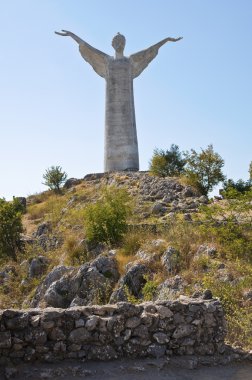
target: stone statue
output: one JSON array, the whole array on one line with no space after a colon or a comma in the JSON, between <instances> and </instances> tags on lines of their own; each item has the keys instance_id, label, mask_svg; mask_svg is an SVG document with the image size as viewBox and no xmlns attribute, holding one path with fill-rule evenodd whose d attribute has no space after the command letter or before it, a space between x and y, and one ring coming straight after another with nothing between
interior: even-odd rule
<instances>
[{"instance_id":1,"label":"stone statue","mask_svg":"<svg viewBox=\"0 0 252 380\"><path fill-rule=\"evenodd\" d=\"M104 168L105 172L110 171L135 170L139 170L139 165L138 146L136 128L133 89L133 79L140 75L152 60L157 56L159 48L167 42L174 42L178 41L183 37L177 38L166 38L154 45L146 49L126 57L123 54L126 41L125 37L119 33L112 39L112 45L115 50L115 57L110 56L99 50L93 47L70 31L63 30L55 33L62 36L69 36L75 40L79 45L79 51L83 58L92 66L96 73L106 80L106 97L105 120L105 145Z\"/></svg>"}]
</instances>

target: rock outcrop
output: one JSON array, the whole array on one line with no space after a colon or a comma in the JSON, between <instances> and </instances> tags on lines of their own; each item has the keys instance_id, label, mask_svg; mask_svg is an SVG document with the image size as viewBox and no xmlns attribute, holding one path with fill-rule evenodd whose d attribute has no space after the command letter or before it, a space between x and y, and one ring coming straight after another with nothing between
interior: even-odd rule
<instances>
[{"instance_id":1,"label":"rock outcrop","mask_svg":"<svg viewBox=\"0 0 252 380\"><path fill-rule=\"evenodd\" d=\"M96 259L85 264L77 268L63 266L55 268L50 272L39 286L31 303L32 307L44 306L59 307L66 308L72 306L78 306L89 305L97 303L106 303L111 295L113 287L117 282L119 278L119 274L116 261L113 254L106 255L99 255Z\"/></svg>"}]
</instances>

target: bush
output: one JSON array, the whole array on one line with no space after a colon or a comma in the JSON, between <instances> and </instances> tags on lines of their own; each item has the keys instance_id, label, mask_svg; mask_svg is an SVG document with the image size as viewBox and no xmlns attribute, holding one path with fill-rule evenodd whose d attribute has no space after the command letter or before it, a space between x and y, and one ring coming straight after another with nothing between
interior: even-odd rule
<instances>
[{"instance_id":1,"label":"bush","mask_svg":"<svg viewBox=\"0 0 252 380\"><path fill-rule=\"evenodd\" d=\"M17 198L12 201L14 202L8 202L3 199L0 199L0 257L9 257L16 260L16 255L17 251L21 249L20 235L23 231L21 217L22 213L20 210L20 203Z\"/></svg>"},{"instance_id":2,"label":"bush","mask_svg":"<svg viewBox=\"0 0 252 380\"><path fill-rule=\"evenodd\" d=\"M178 176L184 171L185 161L182 157L183 153L179 152L179 146L172 144L169 150L155 149L150 164L150 172L155 175L162 177L169 176Z\"/></svg>"},{"instance_id":3,"label":"bush","mask_svg":"<svg viewBox=\"0 0 252 380\"><path fill-rule=\"evenodd\" d=\"M250 180L246 181L244 181L241 179L240 179L236 182L231 179L227 179L229 180L224 181L223 185L223 189L220 191L221 195L225 198L234 198L238 196L237 192L238 193L242 193L243 194L250 190L252 185L251 181Z\"/></svg>"},{"instance_id":4,"label":"bush","mask_svg":"<svg viewBox=\"0 0 252 380\"><path fill-rule=\"evenodd\" d=\"M222 172L222 168L224 165L224 161L218 153L214 152L213 145L210 144L204 151L202 148L200 153L198 153L192 148L190 154L188 151L186 154L186 176L192 181L192 185L196 186L200 191L201 189L202 194L207 195L213 188L213 187L226 178Z\"/></svg>"},{"instance_id":5,"label":"bush","mask_svg":"<svg viewBox=\"0 0 252 380\"><path fill-rule=\"evenodd\" d=\"M57 193L60 193L61 190L60 189L62 184L65 183L65 182L67 178L67 174L64 172L63 172L61 167L59 166L50 166L52 167L48 168L43 176L43 178L45 181L43 184L49 187L49 188Z\"/></svg>"},{"instance_id":6,"label":"bush","mask_svg":"<svg viewBox=\"0 0 252 380\"><path fill-rule=\"evenodd\" d=\"M227 339L230 344L241 345L245 348L250 349L252 344L252 329L251 325L252 311L252 307L245 307L242 303L242 293L245 285L251 287L252 284L251 279L251 271L247 270L247 273L243 273L243 276L237 279L235 286L231 283L218 280L212 272L204 276L202 283L205 289L211 289L213 296L219 298L223 306L227 323ZM240 265L238 261L236 265Z\"/></svg>"},{"instance_id":7,"label":"bush","mask_svg":"<svg viewBox=\"0 0 252 380\"><path fill-rule=\"evenodd\" d=\"M149 276L144 276L144 278L146 281L145 285L143 287L142 292L144 300L145 301L153 301L154 298L156 294L158 286L159 285L157 281L150 279Z\"/></svg>"},{"instance_id":8,"label":"bush","mask_svg":"<svg viewBox=\"0 0 252 380\"><path fill-rule=\"evenodd\" d=\"M202 222L199 227L199 231L206 240L215 243L221 247L222 255L232 260L240 259L252 263L252 231L251 227L252 221L251 209L252 191L243 194L238 193L236 198L231 197L225 201L225 208L220 205L216 204L209 207L205 206L201 207L201 214L199 218Z\"/></svg>"},{"instance_id":9,"label":"bush","mask_svg":"<svg viewBox=\"0 0 252 380\"><path fill-rule=\"evenodd\" d=\"M113 187L109 187L104 189L100 200L93 204L87 206L84 211L85 231L87 239L91 242L99 243L100 242L104 242L108 244L113 244L119 242L127 228L127 218L129 215L131 210L130 199L126 190Z\"/></svg>"}]
</instances>

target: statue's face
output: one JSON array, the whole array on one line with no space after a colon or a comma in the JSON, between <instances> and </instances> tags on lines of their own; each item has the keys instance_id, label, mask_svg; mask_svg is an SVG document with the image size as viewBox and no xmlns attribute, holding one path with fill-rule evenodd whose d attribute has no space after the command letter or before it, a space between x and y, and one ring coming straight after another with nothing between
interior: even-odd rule
<instances>
[{"instance_id":1,"label":"statue's face","mask_svg":"<svg viewBox=\"0 0 252 380\"><path fill-rule=\"evenodd\" d=\"M116 52L119 53L123 53L126 42L126 40L124 36L119 33L113 38L112 43L112 45Z\"/></svg>"}]
</instances>

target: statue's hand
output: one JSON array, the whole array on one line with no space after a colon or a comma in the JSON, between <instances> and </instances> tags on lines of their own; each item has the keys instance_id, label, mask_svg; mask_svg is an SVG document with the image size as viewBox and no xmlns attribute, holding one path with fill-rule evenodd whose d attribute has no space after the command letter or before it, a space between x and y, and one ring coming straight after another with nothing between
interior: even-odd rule
<instances>
[{"instance_id":1,"label":"statue's hand","mask_svg":"<svg viewBox=\"0 0 252 380\"><path fill-rule=\"evenodd\" d=\"M56 34L63 36L72 36L72 33L68 31L64 30L61 31L63 32L59 32L55 31L55 35Z\"/></svg>"},{"instance_id":2,"label":"statue's hand","mask_svg":"<svg viewBox=\"0 0 252 380\"><path fill-rule=\"evenodd\" d=\"M170 38L168 39L172 42L176 42L184 38L182 37L178 37L180 38Z\"/></svg>"}]
</instances>

